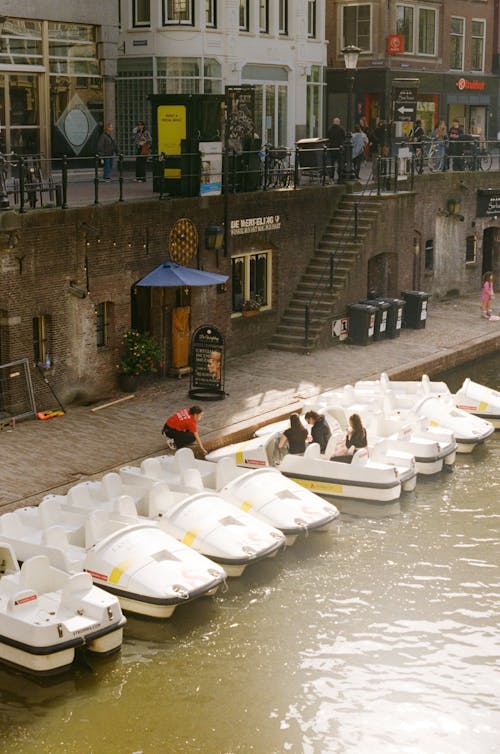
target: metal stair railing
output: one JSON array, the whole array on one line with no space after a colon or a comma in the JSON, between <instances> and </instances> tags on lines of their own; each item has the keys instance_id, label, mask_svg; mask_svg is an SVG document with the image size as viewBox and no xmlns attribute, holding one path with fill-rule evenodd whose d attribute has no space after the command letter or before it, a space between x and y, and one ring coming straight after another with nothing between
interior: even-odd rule
<instances>
[{"instance_id":1,"label":"metal stair railing","mask_svg":"<svg viewBox=\"0 0 500 754\"><path fill-rule=\"evenodd\" d=\"M351 217L348 218L345 224L343 233L337 244L337 248L329 254L329 259L322 271L310 298L305 305L304 320L304 346L306 350L310 347L310 329L313 316L321 301L321 294L326 290L333 291L335 267L335 260L345 249L345 245L346 241L351 239L358 240L359 234L359 206L360 202L355 200ZM373 173L371 173L367 179L361 192L355 195L347 195L353 197L357 196L362 197L375 195L375 190L373 186Z\"/></svg>"}]
</instances>

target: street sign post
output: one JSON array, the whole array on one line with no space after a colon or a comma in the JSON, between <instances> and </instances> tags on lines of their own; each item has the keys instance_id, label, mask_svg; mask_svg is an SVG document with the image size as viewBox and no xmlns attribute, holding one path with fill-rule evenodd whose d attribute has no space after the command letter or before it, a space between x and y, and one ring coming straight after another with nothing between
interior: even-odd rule
<instances>
[{"instance_id":1,"label":"street sign post","mask_svg":"<svg viewBox=\"0 0 500 754\"><path fill-rule=\"evenodd\" d=\"M396 122L413 122L416 120L417 102L417 88L410 86L399 86L393 88L392 94L393 106L393 120Z\"/></svg>"}]
</instances>

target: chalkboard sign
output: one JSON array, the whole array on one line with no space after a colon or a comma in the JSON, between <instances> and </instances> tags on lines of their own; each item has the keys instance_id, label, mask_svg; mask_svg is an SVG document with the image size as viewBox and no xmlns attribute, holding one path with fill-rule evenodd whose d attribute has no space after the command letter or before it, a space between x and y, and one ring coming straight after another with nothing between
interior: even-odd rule
<instances>
[{"instance_id":1,"label":"chalkboard sign","mask_svg":"<svg viewBox=\"0 0 500 754\"><path fill-rule=\"evenodd\" d=\"M200 327L194 332L191 340L190 355L191 374L189 396L201 400L219 400L225 398L224 384L225 352L224 337L218 329L210 325L205 325Z\"/></svg>"}]
</instances>

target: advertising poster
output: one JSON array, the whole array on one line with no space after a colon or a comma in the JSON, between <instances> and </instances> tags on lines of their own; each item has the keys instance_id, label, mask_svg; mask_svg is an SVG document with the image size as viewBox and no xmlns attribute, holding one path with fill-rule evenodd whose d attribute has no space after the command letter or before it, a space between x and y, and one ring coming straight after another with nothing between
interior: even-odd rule
<instances>
[{"instance_id":1,"label":"advertising poster","mask_svg":"<svg viewBox=\"0 0 500 754\"><path fill-rule=\"evenodd\" d=\"M225 348L223 335L218 329L210 325L206 325L198 328L193 334L191 341L191 355L190 362L191 370L189 395L200 400L213 400L225 398L224 385L224 374Z\"/></svg>"},{"instance_id":2,"label":"advertising poster","mask_svg":"<svg viewBox=\"0 0 500 754\"><path fill-rule=\"evenodd\" d=\"M186 122L186 105L163 105L158 107L157 112L158 138L158 153L163 153L168 156L181 156L181 141L186 138L187 127ZM169 178L181 178L181 172L180 168L166 168L164 177Z\"/></svg>"},{"instance_id":3,"label":"advertising poster","mask_svg":"<svg viewBox=\"0 0 500 754\"><path fill-rule=\"evenodd\" d=\"M222 191L222 142L199 142L199 149L201 156L201 173L200 196L213 195L220 195Z\"/></svg>"}]
</instances>

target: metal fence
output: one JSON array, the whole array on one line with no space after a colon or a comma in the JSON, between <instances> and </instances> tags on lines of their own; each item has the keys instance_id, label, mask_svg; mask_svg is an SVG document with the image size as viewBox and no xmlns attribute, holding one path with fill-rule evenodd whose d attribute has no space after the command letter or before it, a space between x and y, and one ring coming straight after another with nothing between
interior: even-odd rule
<instances>
[{"instance_id":1,"label":"metal fence","mask_svg":"<svg viewBox=\"0 0 500 754\"><path fill-rule=\"evenodd\" d=\"M207 179L199 151L180 155L155 154L145 158L148 173L152 175L152 182L135 184L135 155L118 155L114 156L113 181L104 180L101 156L81 158L64 156L47 160L39 155L0 155L0 209L14 208L22 213L30 209L58 206L62 208L84 204L97 204L108 201L118 201L156 194L161 198L180 196L197 196L203 193L202 188ZM257 151L225 152L218 155L220 168L216 178L220 191L228 193L277 190L291 190L310 185L327 185L333 182L335 165L345 166L346 156L342 149L331 149L320 139L317 145L301 146L300 141L294 148L266 145ZM445 171L479 171L499 169L500 156L498 141L481 141L469 137L452 146L427 138L419 144L396 143L391 155L386 157L373 153L361 164L360 177L363 182L371 182L378 193L401 190L403 181L412 181L417 174Z\"/></svg>"}]
</instances>

